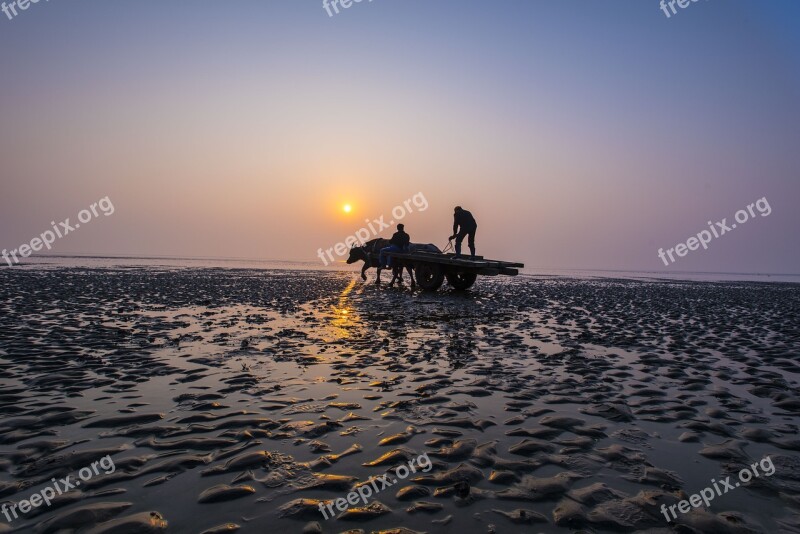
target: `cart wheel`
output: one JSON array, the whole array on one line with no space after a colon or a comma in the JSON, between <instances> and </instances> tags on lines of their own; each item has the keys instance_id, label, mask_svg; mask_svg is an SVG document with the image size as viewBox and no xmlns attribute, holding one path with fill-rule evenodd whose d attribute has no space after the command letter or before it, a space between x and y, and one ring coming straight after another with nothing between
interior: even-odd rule
<instances>
[{"instance_id":1,"label":"cart wheel","mask_svg":"<svg viewBox=\"0 0 800 534\"><path fill-rule=\"evenodd\" d=\"M435 291L440 288L444 281L444 275L440 266L433 264L418 264L415 269L415 275L417 283L420 287L422 289L426 291Z\"/></svg>"},{"instance_id":2,"label":"cart wheel","mask_svg":"<svg viewBox=\"0 0 800 534\"><path fill-rule=\"evenodd\" d=\"M449 284L449 285L458 290L465 290L471 287L475 282L477 278L477 274L468 272L458 271L460 272L450 272L445 275Z\"/></svg>"}]
</instances>

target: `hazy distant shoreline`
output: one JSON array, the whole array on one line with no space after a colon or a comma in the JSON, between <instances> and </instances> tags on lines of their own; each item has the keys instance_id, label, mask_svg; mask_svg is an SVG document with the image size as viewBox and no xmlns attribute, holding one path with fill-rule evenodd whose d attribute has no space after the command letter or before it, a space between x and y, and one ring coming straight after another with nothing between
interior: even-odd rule
<instances>
[{"instance_id":1,"label":"hazy distant shoreline","mask_svg":"<svg viewBox=\"0 0 800 534\"><path fill-rule=\"evenodd\" d=\"M185 268L274 269L306 270L332 272L354 272L360 270L360 264L351 266L341 262L326 267L320 261L266 260L231 258L196 258L141 256L63 255L38 255L28 258L14 269L77 267L96 268L148 267ZM608 279L698 281L718 282L723 281L778 283L800 283L800 274L685 272L638 271L595 269L564 269L526 268L521 270L520 276L547 277L558 277L584 279ZM370 281L374 280L374 271L372 269Z\"/></svg>"}]
</instances>

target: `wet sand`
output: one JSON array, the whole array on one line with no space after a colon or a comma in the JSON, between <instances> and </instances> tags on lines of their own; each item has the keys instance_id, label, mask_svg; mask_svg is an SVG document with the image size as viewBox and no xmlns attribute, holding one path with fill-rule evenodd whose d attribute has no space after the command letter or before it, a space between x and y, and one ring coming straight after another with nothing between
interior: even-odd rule
<instances>
[{"instance_id":1,"label":"wet sand","mask_svg":"<svg viewBox=\"0 0 800 534\"><path fill-rule=\"evenodd\" d=\"M0 522L0 531L51 532L358 532L800 532L800 285L547 278L481 279L471 292L429 294L366 285L349 272L129 268L101 269L0 270L0 501L9 505L109 454L117 467L10 524ZM341 498L371 477L390 473L421 453L428 453L434 469L411 476L375 496L372 507L324 521L317 504ZM660 510L767 456L772 457L776 474L751 481L668 525Z\"/></svg>"}]
</instances>

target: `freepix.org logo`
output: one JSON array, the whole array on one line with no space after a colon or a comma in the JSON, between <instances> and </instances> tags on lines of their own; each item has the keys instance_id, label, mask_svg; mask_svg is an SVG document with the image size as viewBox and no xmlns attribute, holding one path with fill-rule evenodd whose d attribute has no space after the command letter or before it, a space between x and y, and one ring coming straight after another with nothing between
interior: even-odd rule
<instances>
[{"instance_id":1,"label":"freepix.org logo","mask_svg":"<svg viewBox=\"0 0 800 534\"><path fill-rule=\"evenodd\" d=\"M325 266L335 261L334 254L341 257L347 254L352 246L362 245L371 238L379 235L383 230L387 229L408 215L414 212L414 207L419 213L427 210L429 206L428 202L423 193L420 192L408 199L403 204L399 204L392 209L391 216L394 218L385 223L385 214L371 221L368 219L365 220L368 226L357 230L353 235L347 236L344 240L327 249L318 248L317 256L321 259Z\"/></svg>"},{"instance_id":2,"label":"freepix.org logo","mask_svg":"<svg viewBox=\"0 0 800 534\"><path fill-rule=\"evenodd\" d=\"M78 223L71 223L69 217L57 225L55 221L51 221L52 230L48 229L39 236L34 238L28 243L23 244L10 251L3 249L0 256L11 266L20 262L17 253L22 258L27 258L34 252L40 251L44 248L50 250L55 242L80 228L82 224L87 224L99 216L100 211L105 217L113 214L115 210L114 206L109 197L107 196L90 206L90 208L81 210L78 214Z\"/></svg>"},{"instance_id":3,"label":"freepix.org logo","mask_svg":"<svg viewBox=\"0 0 800 534\"><path fill-rule=\"evenodd\" d=\"M662 11L663 11L667 18L669 18L673 15L677 14L676 5L682 9L686 9L690 5L701 0L660 0L660 7Z\"/></svg>"},{"instance_id":4,"label":"freepix.org logo","mask_svg":"<svg viewBox=\"0 0 800 534\"><path fill-rule=\"evenodd\" d=\"M106 456L97 461L92 462L90 466L83 467L78 472L77 478L69 475L62 479L51 478L51 483L38 492L34 493L27 499L20 500L16 503L4 503L0 510L10 524L22 514L26 514L41 506L48 508L56 497L77 489L83 482L87 482L94 477L100 475L101 471L106 475L114 473L116 469L114 462L110 455Z\"/></svg>"},{"instance_id":5,"label":"freepix.org logo","mask_svg":"<svg viewBox=\"0 0 800 534\"><path fill-rule=\"evenodd\" d=\"M709 508L713 499L748 483L754 478L760 477L759 466L766 477L771 476L777 471L770 456L766 456L750 466L745 466L738 474L738 481L731 482L730 476L717 482L714 478L711 482L713 487L706 487L698 493L692 495L687 499L667 507L665 503L661 505L661 512L668 522L677 521L678 517L676 509L682 514L688 514L692 508L698 508L704 505ZM672 514L671 519L668 511Z\"/></svg>"},{"instance_id":6,"label":"freepix.org logo","mask_svg":"<svg viewBox=\"0 0 800 534\"><path fill-rule=\"evenodd\" d=\"M6 15L9 20L13 20L19 13L19 11L26 11L32 4L36 4L40 2L40 0L14 0L9 3L3 1L0 5L0 10ZM49 0L44 1L49 2Z\"/></svg>"},{"instance_id":7,"label":"freepix.org logo","mask_svg":"<svg viewBox=\"0 0 800 534\"><path fill-rule=\"evenodd\" d=\"M334 501L320 502L319 509L326 520L336 516L333 508L334 504L340 512L344 512L351 506L357 505L360 499L365 506L369 503L369 499L381 491L394 485L408 477L412 473L416 473L418 466L422 472L428 473L432 470L433 464L426 452L418 457L410 459L408 466L402 465L398 466L395 472L396 478L389 478L388 474L377 477L371 476L366 483L359 485L357 489L347 494L346 498L339 498ZM377 485L379 481L381 485L379 489Z\"/></svg>"},{"instance_id":8,"label":"freepix.org logo","mask_svg":"<svg viewBox=\"0 0 800 534\"><path fill-rule=\"evenodd\" d=\"M679 257L685 257L689 251L695 251L701 246L705 249L707 249L713 238L718 238L732 231L737 228L737 224L743 224L756 217L755 207L762 218L770 215L772 210L765 196L753 203L749 204L746 208L738 210L734 215L735 223L727 223L728 219L724 218L716 223L708 222L709 229L700 231L697 235L687 239L685 243L679 243L675 246L667 249L665 254L664 248L660 248L657 253L659 258L663 261L665 266L669 265L676 262L673 252ZM669 256L669 263L666 256Z\"/></svg>"},{"instance_id":9,"label":"freepix.org logo","mask_svg":"<svg viewBox=\"0 0 800 534\"><path fill-rule=\"evenodd\" d=\"M323 0L322 4L324 9L328 12L329 17L333 17L335 14L339 14L339 6L343 9L347 9L351 7L355 3L359 3L364 0ZM372 2L374 0L368 0L368 2Z\"/></svg>"}]
</instances>

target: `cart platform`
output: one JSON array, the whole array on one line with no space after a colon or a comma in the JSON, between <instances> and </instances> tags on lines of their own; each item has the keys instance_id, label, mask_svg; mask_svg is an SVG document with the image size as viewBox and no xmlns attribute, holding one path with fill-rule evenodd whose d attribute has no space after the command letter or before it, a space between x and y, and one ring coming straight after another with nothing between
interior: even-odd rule
<instances>
[{"instance_id":1,"label":"cart platform","mask_svg":"<svg viewBox=\"0 0 800 534\"><path fill-rule=\"evenodd\" d=\"M503 275L515 276L519 273L519 269L525 267L522 263L488 259L481 256L455 258L455 254L448 254L428 252L387 252L383 255L402 261L406 265L410 264L414 267L416 281L422 289L432 291L438 290L446 279L450 285L457 289L466 289L472 286L476 280L478 275L493 276Z\"/></svg>"}]
</instances>

